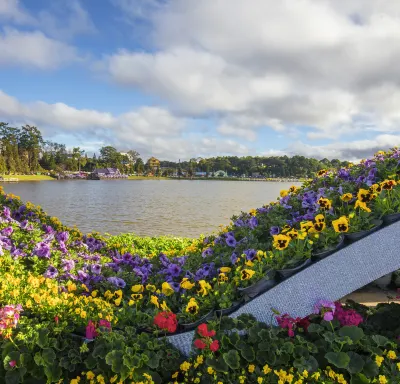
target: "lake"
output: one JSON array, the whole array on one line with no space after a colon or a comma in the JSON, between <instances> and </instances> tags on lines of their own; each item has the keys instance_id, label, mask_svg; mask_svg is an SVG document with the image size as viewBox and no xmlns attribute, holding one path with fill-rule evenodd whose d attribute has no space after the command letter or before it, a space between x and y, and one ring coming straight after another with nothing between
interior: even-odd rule
<instances>
[{"instance_id":1,"label":"lake","mask_svg":"<svg viewBox=\"0 0 400 384\"><path fill-rule=\"evenodd\" d=\"M2 183L6 192L11 192L21 197L22 201L28 201L41 206L49 215L58 217L63 223L70 226L75 225L84 233L95 231L113 234L132 232L141 235L155 236L160 235L169 235L191 237L197 237L201 234L209 234L217 230L219 225L229 223L232 215L261 206L277 199L280 190L289 188L292 183L275 182L265 182L186 180L103 180L96 181L75 180L71 181L54 181Z\"/></svg>"}]
</instances>

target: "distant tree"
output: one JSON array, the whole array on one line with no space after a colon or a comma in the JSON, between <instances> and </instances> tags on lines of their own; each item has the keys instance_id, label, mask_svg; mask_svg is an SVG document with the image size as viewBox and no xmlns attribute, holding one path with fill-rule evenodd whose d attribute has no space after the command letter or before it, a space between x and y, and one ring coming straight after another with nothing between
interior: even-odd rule
<instances>
[{"instance_id":1,"label":"distant tree","mask_svg":"<svg viewBox=\"0 0 400 384\"><path fill-rule=\"evenodd\" d=\"M110 146L105 146L100 149L101 160L105 167L108 167L121 168L122 164L122 156L114 147Z\"/></svg>"},{"instance_id":2,"label":"distant tree","mask_svg":"<svg viewBox=\"0 0 400 384\"><path fill-rule=\"evenodd\" d=\"M143 174L144 172L144 163L142 159L140 158L139 157L136 161L135 166L135 171L139 174Z\"/></svg>"},{"instance_id":3,"label":"distant tree","mask_svg":"<svg viewBox=\"0 0 400 384\"><path fill-rule=\"evenodd\" d=\"M20 169L24 173L29 171L36 172L40 169L39 161L39 157L44 141L41 133L39 129L34 126L26 125L21 128L18 138L20 153L26 153L27 157L27 164L20 167L27 170Z\"/></svg>"},{"instance_id":4,"label":"distant tree","mask_svg":"<svg viewBox=\"0 0 400 384\"><path fill-rule=\"evenodd\" d=\"M131 159L130 159L133 164L135 163L140 156L139 152L138 152L135 150L129 150L127 153L129 154Z\"/></svg>"}]
</instances>

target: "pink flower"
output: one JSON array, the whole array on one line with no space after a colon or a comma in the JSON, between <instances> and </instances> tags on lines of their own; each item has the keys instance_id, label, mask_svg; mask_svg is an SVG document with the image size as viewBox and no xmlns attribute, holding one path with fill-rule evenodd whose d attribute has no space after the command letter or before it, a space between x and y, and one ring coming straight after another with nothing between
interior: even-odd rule
<instances>
[{"instance_id":1,"label":"pink flower","mask_svg":"<svg viewBox=\"0 0 400 384\"><path fill-rule=\"evenodd\" d=\"M285 329L287 328L289 337L294 337L294 328L301 319L299 318L293 318L288 315L289 314L284 314L284 315L276 317L279 327Z\"/></svg>"},{"instance_id":2,"label":"pink flower","mask_svg":"<svg viewBox=\"0 0 400 384\"><path fill-rule=\"evenodd\" d=\"M59 318L60 317L56 316L54 318L55 323L58 325L59 323Z\"/></svg>"},{"instance_id":3,"label":"pink flower","mask_svg":"<svg viewBox=\"0 0 400 384\"><path fill-rule=\"evenodd\" d=\"M103 327L109 329L107 330L111 330L111 323L109 321L102 319L99 322L99 327Z\"/></svg>"},{"instance_id":4,"label":"pink flower","mask_svg":"<svg viewBox=\"0 0 400 384\"><path fill-rule=\"evenodd\" d=\"M316 314L320 314L326 322L327 321L331 321L333 320L333 316L335 312L336 308L335 303L325 300L321 300L315 305L314 309L314 313Z\"/></svg>"},{"instance_id":5,"label":"pink flower","mask_svg":"<svg viewBox=\"0 0 400 384\"><path fill-rule=\"evenodd\" d=\"M93 340L97 335L96 328L94 322L90 320L87 326L86 327L86 339L91 340Z\"/></svg>"},{"instance_id":6,"label":"pink flower","mask_svg":"<svg viewBox=\"0 0 400 384\"><path fill-rule=\"evenodd\" d=\"M15 367L17 363L15 360L11 360L9 363L9 364L11 367Z\"/></svg>"},{"instance_id":7,"label":"pink flower","mask_svg":"<svg viewBox=\"0 0 400 384\"><path fill-rule=\"evenodd\" d=\"M336 305L335 318L340 322L341 326L353 326L351 325L357 326L364 321L361 315L354 310L353 309L345 310L340 303L336 302L335 305Z\"/></svg>"}]
</instances>

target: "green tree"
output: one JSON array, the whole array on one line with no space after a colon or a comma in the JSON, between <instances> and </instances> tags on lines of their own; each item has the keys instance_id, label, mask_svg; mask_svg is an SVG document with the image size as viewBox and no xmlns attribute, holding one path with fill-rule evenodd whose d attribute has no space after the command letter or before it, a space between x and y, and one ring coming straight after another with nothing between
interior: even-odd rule
<instances>
[{"instance_id":1,"label":"green tree","mask_svg":"<svg viewBox=\"0 0 400 384\"><path fill-rule=\"evenodd\" d=\"M40 170L39 160L39 156L41 152L42 147L44 143L40 130L36 126L24 125L19 133L19 146L20 154L27 155L27 164L28 170L26 171L36 172ZM24 172L23 168L27 168L21 164L21 171Z\"/></svg>"},{"instance_id":2,"label":"green tree","mask_svg":"<svg viewBox=\"0 0 400 384\"><path fill-rule=\"evenodd\" d=\"M136 161L135 166L135 171L139 174L143 174L144 172L144 163L142 159L140 158L139 157Z\"/></svg>"}]
</instances>

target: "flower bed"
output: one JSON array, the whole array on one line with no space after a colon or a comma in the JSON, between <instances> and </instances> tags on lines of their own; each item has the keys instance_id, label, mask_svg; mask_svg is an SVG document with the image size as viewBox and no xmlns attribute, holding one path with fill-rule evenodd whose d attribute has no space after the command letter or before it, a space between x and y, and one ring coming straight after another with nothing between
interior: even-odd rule
<instances>
[{"instance_id":1,"label":"flower bed","mask_svg":"<svg viewBox=\"0 0 400 384\"><path fill-rule=\"evenodd\" d=\"M214 310L225 310L251 299L288 276L307 266L312 257L341 244L344 235L348 242L378 228L379 220L400 212L399 151L393 150L387 153L377 153L373 159L336 171L322 170L317 177L300 188L292 187L287 191L282 191L278 201L233 218L232 223L217 234L191 241L165 238L145 240L129 235L106 238L96 234L82 236L78 229L67 229L55 218L48 217L42 209L29 203L24 204L14 195L1 193L0 244L0 303L19 318L18 327L7 323L5 337L2 344L4 365L0 374L8 382L28 382L30 378L54 383L62 378L76 380L76 372L93 371L97 378L88 378L94 383L122 381L132 376L132 380L147 382L168 382L182 359L179 353L158 337L193 327L214 317ZM248 376L245 382L260 381ZM184 379L190 380L198 378L190 374ZM347 379L352 372L347 370L343 374ZM239 375L230 382L240 382Z\"/></svg>"}]
</instances>

